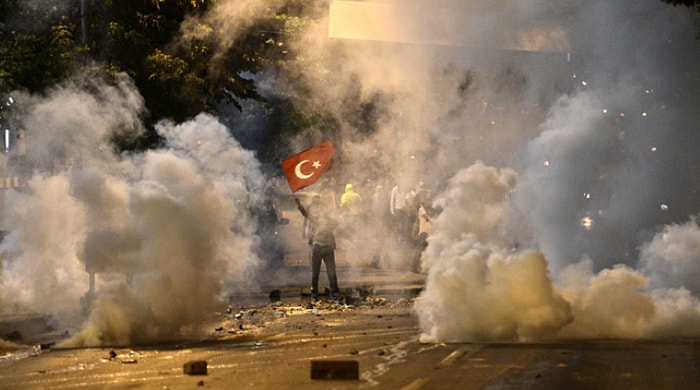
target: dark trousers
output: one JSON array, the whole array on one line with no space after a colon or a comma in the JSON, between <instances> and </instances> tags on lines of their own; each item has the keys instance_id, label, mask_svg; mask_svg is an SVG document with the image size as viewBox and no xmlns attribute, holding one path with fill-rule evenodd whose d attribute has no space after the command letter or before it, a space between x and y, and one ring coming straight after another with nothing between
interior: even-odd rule
<instances>
[{"instance_id":1,"label":"dark trousers","mask_svg":"<svg viewBox=\"0 0 700 390\"><path fill-rule=\"evenodd\" d=\"M337 280L335 259L334 252L334 248L330 246L318 246L314 245L312 248L311 262L312 272L312 294L315 299L318 295L318 288L321 263L325 262L327 272L331 291L335 297L339 292L338 284Z\"/></svg>"},{"instance_id":2,"label":"dark trousers","mask_svg":"<svg viewBox=\"0 0 700 390\"><path fill-rule=\"evenodd\" d=\"M412 268L413 272L419 273L420 271L421 257L423 252L424 252L428 245L427 239L428 237L427 233L423 232L417 235L415 242L414 255Z\"/></svg>"}]
</instances>

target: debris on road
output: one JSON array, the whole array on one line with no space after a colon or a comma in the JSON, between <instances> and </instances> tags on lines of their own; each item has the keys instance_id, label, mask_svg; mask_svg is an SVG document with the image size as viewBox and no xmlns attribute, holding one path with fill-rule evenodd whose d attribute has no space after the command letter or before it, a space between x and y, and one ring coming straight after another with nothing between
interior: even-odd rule
<instances>
[{"instance_id":1,"label":"debris on road","mask_svg":"<svg viewBox=\"0 0 700 390\"><path fill-rule=\"evenodd\" d=\"M102 359L105 360L112 361L116 361L122 364L134 364L138 363L138 358L143 357L140 353L130 350L127 352L118 354L115 350L110 350L108 359Z\"/></svg>"},{"instance_id":2,"label":"debris on road","mask_svg":"<svg viewBox=\"0 0 700 390\"><path fill-rule=\"evenodd\" d=\"M185 375L207 375L207 362L204 360L196 360L194 361L190 361L186 362L183 366L183 371Z\"/></svg>"},{"instance_id":3,"label":"debris on road","mask_svg":"<svg viewBox=\"0 0 700 390\"><path fill-rule=\"evenodd\" d=\"M355 360L311 360L311 379L318 379L327 380L331 379L346 380L358 380L360 376L359 373L359 362Z\"/></svg>"}]
</instances>

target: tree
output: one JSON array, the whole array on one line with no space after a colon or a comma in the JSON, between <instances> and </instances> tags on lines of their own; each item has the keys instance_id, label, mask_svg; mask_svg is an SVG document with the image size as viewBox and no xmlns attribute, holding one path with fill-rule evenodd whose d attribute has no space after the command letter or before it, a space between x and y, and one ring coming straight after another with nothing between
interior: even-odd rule
<instances>
[{"instance_id":1,"label":"tree","mask_svg":"<svg viewBox=\"0 0 700 390\"><path fill-rule=\"evenodd\" d=\"M114 71L126 71L135 81L137 86L144 97L149 111L156 118L169 118L175 121L181 121L202 112L211 111L219 102L226 101L241 109L240 99L262 100L252 80L244 78L242 74L254 74L263 71L265 66L280 57L282 49L277 45L271 44L270 35L281 29L284 21L277 17L279 9L270 9L269 17L260 20L248 28L245 34L225 53L215 53L216 42L203 38L177 45L172 44L186 16L206 13L217 0L183 0L177 1L137 0L94 2L91 15L93 44L90 49L93 56Z\"/></svg>"},{"instance_id":2,"label":"tree","mask_svg":"<svg viewBox=\"0 0 700 390\"><path fill-rule=\"evenodd\" d=\"M265 106L260 112L271 128L263 143L256 144L264 156L274 159L289 134L312 129L329 120L321 113L310 113L308 107L294 102L303 98L303 92L262 98L251 76L271 70L283 73L288 59L294 57L285 41L290 36L312 24L321 15L312 12L305 15L302 9L316 11L314 7L305 7L306 3L315 4L315 0L288 0L266 10L267 14L247 26L234 43L221 52L214 33L175 44L183 21L192 16L203 15L221 0L72 0L65 2L38 2L31 0L8 0L0 3L0 93L18 89L39 93L82 70L87 70L114 76L123 71L130 76L144 98L147 110L146 127L151 130L143 140L116 140L120 149L153 147L159 141L152 124L165 117L179 123L202 112L212 112L223 102L243 110L243 100L256 100ZM303 80L294 87L303 91Z\"/></svg>"},{"instance_id":3,"label":"tree","mask_svg":"<svg viewBox=\"0 0 700 390\"><path fill-rule=\"evenodd\" d=\"M667 3L671 4L675 6L685 6L694 8L699 11L700 11L700 1L698 0L661 0Z\"/></svg>"},{"instance_id":4,"label":"tree","mask_svg":"<svg viewBox=\"0 0 700 390\"><path fill-rule=\"evenodd\" d=\"M75 70L76 64L82 63L85 56L85 50L75 43L75 25L70 23L76 8L34 7L24 1L16 0L1 3L0 8L0 27L0 92L15 89L26 89L32 92L41 92L46 86L53 85ZM34 23L25 23L30 19Z\"/></svg>"},{"instance_id":5,"label":"tree","mask_svg":"<svg viewBox=\"0 0 700 390\"><path fill-rule=\"evenodd\" d=\"M700 13L700 0L660 0L662 1L671 4L675 6L684 6L692 8L694 8L696 12ZM699 33L696 37L697 40L700 40L700 35Z\"/></svg>"}]
</instances>

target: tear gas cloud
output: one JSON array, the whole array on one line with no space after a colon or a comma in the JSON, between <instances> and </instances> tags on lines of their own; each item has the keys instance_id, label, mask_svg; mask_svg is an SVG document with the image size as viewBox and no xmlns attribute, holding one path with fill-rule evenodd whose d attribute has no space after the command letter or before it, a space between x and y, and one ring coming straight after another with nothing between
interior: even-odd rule
<instances>
[{"instance_id":1,"label":"tear gas cloud","mask_svg":"<svg viewBox=\"0 0 700 390\"><path fill-rule=\"evenodd\" d=\"M340 124L341 181L413 189L423 181L443 207L421 261L428 275L426 287L416 306L425 341L524 340L583 337L652 337L697 335L698 316L697 287L689 276L700 253L694 245L700 232L692 217L698 213L698 118L695 108L700 81L697 70L700 48L695 40L698 18L691 10L671 7L659 1L629 2L552 2L536 1L331 2L330 42L305 40L305 60L316 59L315 63L296 62L302 70L326 70L305 75L318 103L335 110ZM347 102L371 105L357 118ZM362 23L343 22L342 18L364 15ZM371 8L382 17L373 18L357 8Z\"/></svg>"},{"instance_id":2,"label":"tear gas cloud","mask_svg":"<svg viewBox=\"0 0 700 390\"><path fill-rule=\"evenodd\" d=\"M3 229L9 232L3 242L2 288L0 298L5 312L53 314L63 326L80 324L79 310L84 308L86 320L66 345L120 345L150 342L175 338L185 329L191 330L209 318L222 294L241 288L252 288L247 277L255 271L256 263L250 252L252 229L246 207L251 192L263 184L258 163L251 152L242 149L224 126L213 117L203 114L183 124L161 122L156 129L167 142L164 148L139 154L113 155L107 136L140 128L137 119L143 109L141 100L132 83L124 79L115 85L108 85L98 80L71 82L58 86L45 98L19 96L26 111L23 126L30 136L31 148L24 162L33 173L23 189L6 192L3 202ZM89 272L97 272L95 294L87 294Z\"/></svg>"},{"instance_id":3,"label":"tear gas cloud","mask_svg":"<svg viewBox=\"0 0 700 390\"><path fill-rule=\"evenodd\" d=\"M289 44L297 54L284 73L270 72L255 76L263 94L294 93L286 83L291 76L304 84L304 108L331 110L338 156L332 172L339 192L350 181L367 200L377 185L410 191L422 181L442 208L422 260L427 285L415 307L425 341L534 340L565 338L697 336L700 323L697 282L689 276L697 269L700 229L693 216L698 214L698 122L694 104L700 85L697 69L700 52L693 12L654 0L638 2L512 1L487 2L442 0L412 2L316 2L317 9L331 10L323 21ZM54 313L75 310L88 282L86 268L100 267L97 293L74 344L90 345L158 341L201 323L219 294L229 291L254 270L256 261L250 253L253 233L242 204L263 185L258 161L227 134L263 126L259 118L200 116L182 124L162 122L157 130L168 141L163 149L117 157L106 152L105 136L125 130L138 132L141 101L127 79L114 86L63 84L45 98L27 96L25 128L44 153L27 162L34 173L25 190L5 192L2 228L10 232L2 243L1 307ZM219 1L210 13L183 23L182 36L221 32L220 50L235 44L235 26L265 16L267 2ZM381 16L381 28L342 22L348 6L371 7ZM346 264L364 266L371 255L341 242L338 250ZM368 225L364 236L378 238L369 248L389 247L391 230ZM292 149L302 149L323 140L318 130L289 140ZM388 254L384 266L409 267L404 257ZM372 30L376 39L364 38L352 27ZM207 23L218 27L213 30L200 29Z\"/></svg>"},{"instance_id":4,"label":"tear gas cloud","mask_svg":"<svg viewBox=\"0 0 700 390\"><path fill-rule=\"evenodd\" d=\"M699 85L697 69L698 50L693 12L650 0L642 3L568 2L549 3L535 0L526 2L426 1L330 2L328 21L290 45L300 52L292 64L310 92L304 104L334 110L340 166L334 173L339 193L344 182L353 182L368 200L377 184L387 190L396 184L406 192L422 181L445 206L422 262L429 275L426 290L416 306L426 340L525 339L568 337L646 337L693 334L699 312L692 282L683 278L698 255L691 244L675 245L682 253L664 249L671 241L693 239L699 232L696 224L687 220L697 213L697 116L693 108ZM346 262L363 265L371 255L346 242ZM259 85L284 90L286 80L275 74L259 79ZM380 237L386 246L392 238L368 225L366 237ZM322 139L294 139L298 150ZM388 257L391 266L406 266L400 259Z\"/></svg>"}]
</instances>

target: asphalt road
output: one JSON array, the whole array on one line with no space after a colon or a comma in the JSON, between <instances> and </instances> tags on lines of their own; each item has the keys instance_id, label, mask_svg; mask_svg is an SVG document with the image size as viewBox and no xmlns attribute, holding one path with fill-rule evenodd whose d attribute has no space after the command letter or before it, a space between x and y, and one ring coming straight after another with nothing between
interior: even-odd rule
<instances>
[{"instance_id":1,"label":"asphalt road","mask_svg":"<svg viewBox=\"0 0 700 390\"><path fill-rule=\"evenodd\" d=\"M223 389L540 389L691 389L700 385L700 340L662 340L650 341L596 340L548 343L458 344L423 344L419 342L418 322L411 309L414 298L391 295L365 297L352 306L340 305L325 302L309 305L308 298L286 294L281 302L244 307L230 307L212 315L211 324L204 333L164 345L111 348L58 349L50 346L43 350L30 348L15 351L13 357L0 362L0 389L185 389L200 388ZM206 375L185 375L184 366L192 361L206 361ZM328 379L311 379L319 362L336 367L338 371L323 371ZM337 379L349 373L358 375L356 379Z\"/></svg>"}]
</instances>

